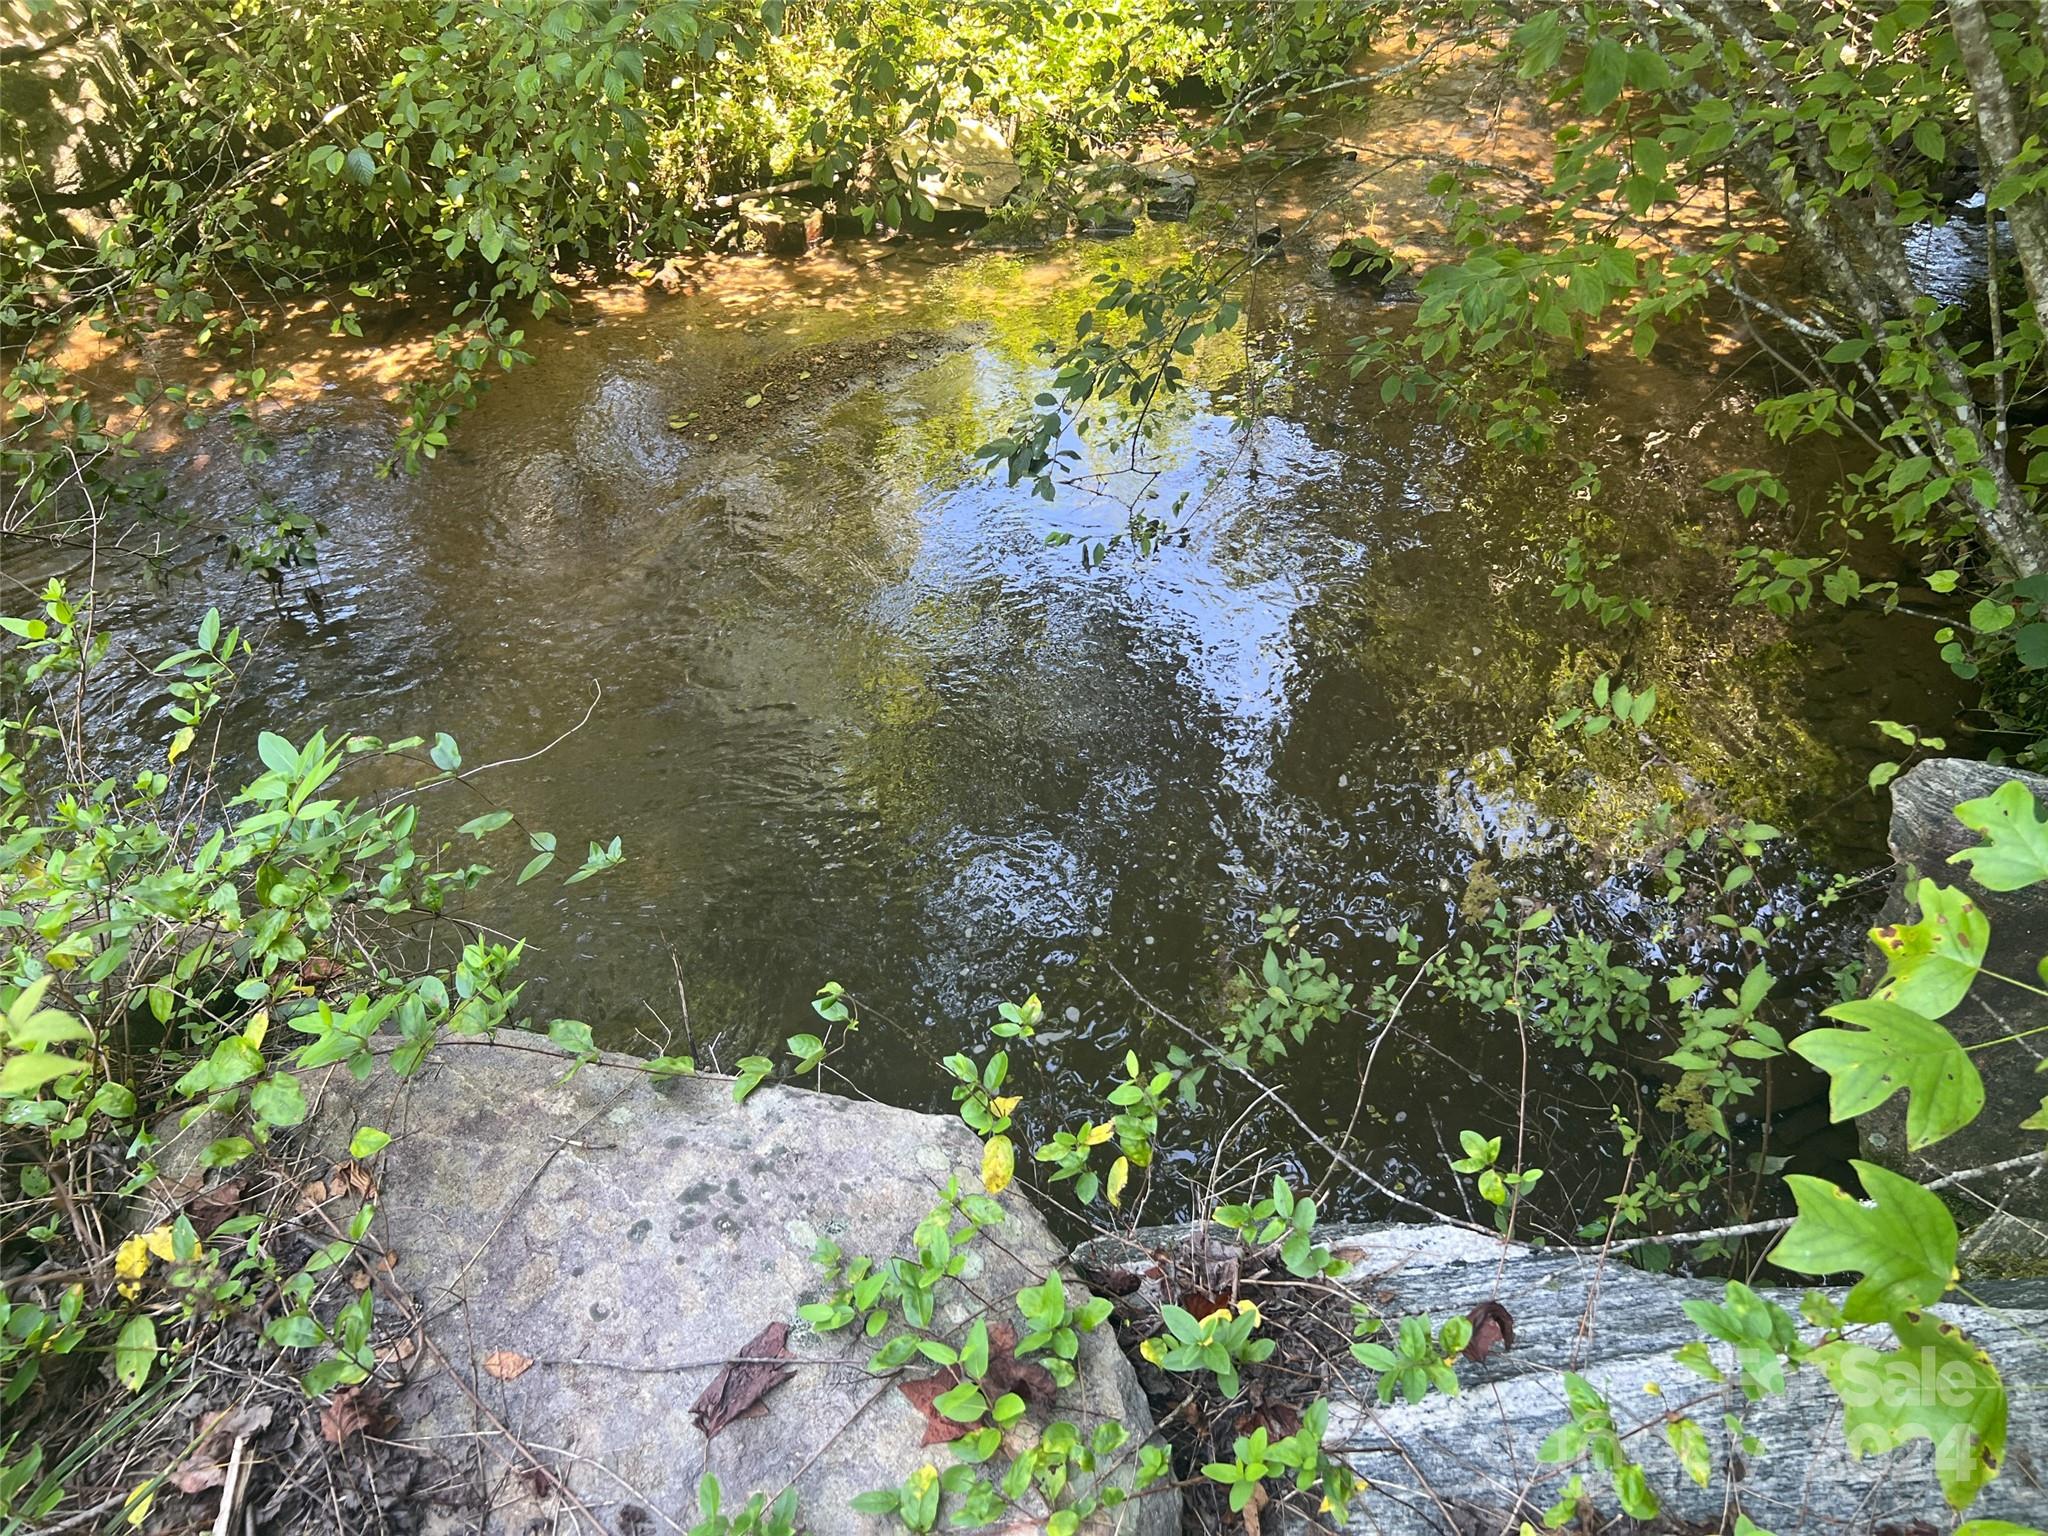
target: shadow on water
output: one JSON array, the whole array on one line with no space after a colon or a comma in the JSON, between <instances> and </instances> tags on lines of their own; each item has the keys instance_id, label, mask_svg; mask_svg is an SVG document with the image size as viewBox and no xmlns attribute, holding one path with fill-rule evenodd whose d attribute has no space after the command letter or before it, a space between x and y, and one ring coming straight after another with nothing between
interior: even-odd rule
<instances>
[{"instance_id":1,"label":"shadow on water","mask_svg":"<svg viewBox=\"0 0 2048 1536\"><path fill-rule=\"evenodd\" d=\"M1589 366L1566 436L1607 470L1597 503L1573 494L1573 462L1528 463L1348 380L1341 343L1387 315L1300 260L1262 276L1250 298L1251 345L1271 366L1253 392L1239 342L1202 355L1195 392L1161 418L1147 451L1161 508L1188 494L1186 541L1089 572L1047 532L1113 530L1121 509L1071 490L1049 504L975 474L965 459L1039 384L1033 340L1072 323L1095 269L1173 259L1176 234L1151 228L1136 241L1022 258L869 247L787 268L735 260L690 298L585 317L460 424L454 449L417 476L376 477L392 418L375 394L336 387L292 407L276 460L254 470L194 460L180 493L205 513L234 514L260 493L316 511L332 529L319 569L272 596L207 561L125 607L136 630L167 644L211 604L268 624L231 736L246 745L258 726L452 732L470 764L526 755L597 706L586 727L483 788L571 843L622 833L629 862L570 893L538 880L473 915L531 940L529 1003L590 1021L608 1045L686 1044L726 1063L809 1026L813 990L837 978L865 1002L865 1028L836 1064L857 1089L896 1103L944 1107L942 1054L979 1046L996 1001L1041 993L1049 1030L1017 1051L1021 1130L1034 1140L1098 1106L1127 1049L1152 1062L1176 1041L1119 978L1207 1030L1269 904L1298 905L1312 940L1364 989L1387 970L1391 924L1440 940L1475 874L1681 956L1639 882L1596 856L1661 785L1624 751L1581 762L1546 730L1593 649L1665 694L1655 732L1689 784L1802 836L1806 864L1851 867L1883 858L1880 812L1860 783L1877 750L1871 718L1941 723L1954 703L1929 647L1861 615L1833 613L1791 626L1726 604L1724 507L1692 488L1752 441L1744 383L1723 361ZM1439 1190L1458 1128L1512 1125L1516 1044L1495 1027L1420 1000L1358 1101L1364 1026L1331 1026L1279 1074L1311 1123L1357 1126L1365 1156L1391 1180ZM1616 632L1559 611L1548 556L1573 531L1627 552L1605 581L1654 598L1650 622ZM1615 1090L1542 1058L1537 1109L1562 1131L1560 1181L1597 1180L1606 1151L1590 1132ZM1213 1083L1144 1214L1174 1215L1250 1096ZM1855 925L1801 923L1776 969L1818 974ZM1301 1140L1267 1107L1249 1116L1224 1159ZM107 706L143 722L138 752L171 731L144 683ZM451 824L483 807L440 791Z\"/></svg>"}]
</instances>

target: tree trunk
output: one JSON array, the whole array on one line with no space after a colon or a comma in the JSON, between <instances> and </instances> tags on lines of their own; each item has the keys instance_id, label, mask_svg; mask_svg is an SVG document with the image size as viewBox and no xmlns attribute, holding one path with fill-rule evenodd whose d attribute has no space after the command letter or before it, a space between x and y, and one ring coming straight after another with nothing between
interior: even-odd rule
<instances>
[{"instance_id":1,"label":"tree trunk","mask_svg":"<svg viewBox=\"0 0 2048 1536\"><path fill-rule=\"evenodd\" d=\"M1981 175L1987 192L2010 172L2023 144L2021 125L2010 86L1996 53L1991 25L1980 0L1951 0L1950 11L1959 53L1970 82L1983 153ZM2038 316L2048 321L2048 207L2039 196L2024 196L2005 211L2027 292ZM1995 237L1995 214L1987 219L1987 239Z\"/></svg>"}]
</instances>

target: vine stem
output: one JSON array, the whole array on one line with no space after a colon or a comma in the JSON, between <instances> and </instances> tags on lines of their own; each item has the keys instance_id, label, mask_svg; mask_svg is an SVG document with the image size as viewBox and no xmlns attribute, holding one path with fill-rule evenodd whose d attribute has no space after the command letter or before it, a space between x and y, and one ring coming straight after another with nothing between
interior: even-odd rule
<instances>
[{"instance_id":1,"label":"vine stem","mask_svg":"<svg viewBox=\"0 0 2048 1536\"><path fill-rule=\"evenodd\" d=\"M1655 1244L1686 1244L1704 1241L1757 1235L1784 1230L1798 1219L1794 1217L1746 1223L1674 1234L1650 1235L1627 1239L1607 1246L1604 1250L1570 1250L1576 1252L1618 1252ZM1966 1170L1958 1170L1928 1181L1919 1187L1932 1191L1991 1175L2023 1168L2048 1165L2048 1149L2022 1155Z\"/></svg>"},{"instance_id":2,"label":"vine stem","mask_svg":"<svg viewBox=\"0 0 2048 1536\"><path fill-rule=\"evenodd\" d=\"M1399 1205L1424 1213L1435 1223L1477 1232L1495 1240L1500 1236L1495 1230L1445 1214L1392 1188L1357 1164L1344 1151L1315 1130L1287 1101L1249 1070L1233 1061L1199 1033L1149 998L1113 963L1105 962L1109 969L1150 1012L1202 1046L1212 1059L1227 1067L1267 1094L1319 1148L1381 1195Z\"/></svg>"}]
</instances>

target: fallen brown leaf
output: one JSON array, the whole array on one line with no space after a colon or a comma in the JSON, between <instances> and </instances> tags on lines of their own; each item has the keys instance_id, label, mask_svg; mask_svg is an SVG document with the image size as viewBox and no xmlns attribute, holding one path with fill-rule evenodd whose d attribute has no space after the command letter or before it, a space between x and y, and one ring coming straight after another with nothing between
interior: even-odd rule
<instances>
[{"instance_id":1,"label":"fallen brown leaf","mask_svg":"<svg viewBox=\"0 0 2048 1536\"><path fill-rule=\"evenodd\" d=\"M1007 1393L1015 1393L1029 1406L1050 1407L1057 1396L1057 1386L1047 1369L1035 1361L1019 1360L1015 1354L1017 1333L1009 1323L996 1322L988 1330L990 1345L988 1370L985 1379L987 1393L992 1401Z\"/></svg>"},{"instance_id":2,"label":"fallen brown leaf","mask_svg":"<svg viewBox=\"0 0 2048 1536\"><path fill-rule=\"evenodd\" d=\"M207 1238L235 1214L245 1187L245 1180L233 1179L198 1193L185 1205L185 1212L200 1238Z\"/></svg>"},{"instance_id":3,"label":"fallen brown leaf","mask_svg":"<svg viewBox=\"0 0 2048 1536\"><path fill-rule=\"evenodd\" d=\"M171 1481L182 1493L195 1494L221 1485L225 1478L226 1465L234 1439L255 1435L270 1425L273 1410L267 1405L250 1405L234 1410L224 1410L203 1421L198 1439L192 1451L171 1475Z\"/></svg>"},{"instance_id":4,"label":"fallen brown leaf","mask_svg":"<svg viewBox=\"0 0 2048 1536\"><path fill-rule=\"evenodd\" d=\"M787 1347L788 1323L776 1322L767 1325L719 1371L692 1406L689 1413L708 1441L737 1419L762 1415L766 1411L762 1400L769 1391L791 1378L793 1369L773 1362L793 1358Z\"/></svg>"},{"instance_id":5,"label":"fallen brown leaf","mask_svg":"<svg viewBox=\"0 0 2048 1536\"><path fill-rule=\"evenodd\" d=\"M482 1367L486 1374L498 1381L511 1381L523 1375L535 1363L531 1357L509 1350L497 1350L485 1356L482 1361Z\"/></svg>"},{"instance_id":6,"label":"fallen brown leaf","mask_svg":"<svg viewBox=\"0 0 2048 1536\"><path fill-rule=\"evenodd\" d=\"M1497 1300L1489 1299L1476 1304L1467 1315L1474 1332L1463 1353L1465 1358L1474 1362L1482 1362L1497 1348L1513 1349L1515 1342L1515 1322L1509 1310Z\"/></svg>"},{"instance_id":7,"label":"fallen brown leaf","mask_svg":"<svg viewBox=\"0 0 2048 1536\"><path fill-rule=\"evenodd\" d=\"M1270 1497L1263 1482L1254 1486L1251 1497L1242 1511L1242 1518L1246 1536L1261 1536L1261 1515Z\"/></svg>"},{"instance_id":8,"label":"fallen brown leaf","mask_svg":"<svg viewBox=\"0 0 2048 1536\"><path fill-rule=\"evenodd\" d=\"M954 1442L969 1433L973 1426L949 1419L934 1406L935 1399L958 1384L960 1379L957 1368L947 1367L931 1376L899 1382L898 1389L925 1418L926 1425L921 1444L926 1446Z\"/></svg>"},{"instance_id":9,"label":"fallen brown leaf","mask_svg":"<svg viewBox=\"0 0 2048 1536\"><path fill-rule=\"evenodd\" d=\"M321 1412L319 1420L320 1435L328 1444L339 1445L357 1433L379 1434L395 1423L395 1416L384 1399L381 1389L367 1383L340 1389Z\"/></svg>"}]
</instances>

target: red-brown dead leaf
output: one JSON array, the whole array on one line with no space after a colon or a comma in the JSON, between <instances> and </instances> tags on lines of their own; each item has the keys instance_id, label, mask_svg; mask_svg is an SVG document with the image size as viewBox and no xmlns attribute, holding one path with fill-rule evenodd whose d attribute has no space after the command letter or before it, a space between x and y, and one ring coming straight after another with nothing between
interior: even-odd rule
<instances>
[{"instance_id":1,"label":"red-brown dead leaf","mask_svg":"<svg viewBox=\"0 0 2048 1536\"><path fill-rule=\"evenodd\" d=\"M501 1382L515 1380L531 1368L534 1363L533 1358L511 1350L501 1349L486 1355L481 1362L483 1370L492 1378Z\"/></svg>"},{"instance_id":2,"label":"red-brown dead leaf","mask_svg":"<svg viewBox=\"0 0 2048 1536\"><path fill-rule=\"evenodd\" d=\"M1286 1402L1262 1403L1253 1411L1242 1416L1236 1425L1239 1431L1248 1433L1259 1427L1266 1428L1271 1439L1284 1439L1296 1433L1301 1428L1301 1415L1298 1408Z\"/></svg>"},{"instance_id":3,"label":"red-brown dead leaf","mask_svg":"<svg viewBox=\"0 0 2048 1536\"><path fill-rule=\"evenodd\" d=\"M1474 1362L1482 1362L1497 1348L1513 1349L1515 1342L1515 1322L1509 1310L1497 1300L1489 1299L1474 1306L1467 1315L1474 1332L1463 1353L1465 1358Z\"/></svg>"},{"instance_id":4,"label":"red-brown dead leaf","mask_svg":"<svg viewBox=\"0 0 2048 1536\"><path fill-rule=\"evenodd\" d=\"M793 1369L776 1362L794 1358L787 1347L788 1323L777 1322L767 1325L722 1368L691 1407L691 1417L708 1441L735 1420L765 1414L764 1396L794 1375Z\"/></svg>"},{"instance_id":5,"label":"red-brown dead leaf","mask_svg":"<svg viewBox=\"0 0 2048 1536\"><path fill-rule=\"evenodd\" d=\"M234 1216L245 1188L245 1180L233 1179L197 1193L185 1206L185 1211L200 1239L208 1238L225 1222Z\"/></svg>"},{"instance_id":6,"label":"red-brown dead leaf","mask_svg":"<svg viewBox=\"0 0 2048 1536\"><path fill-rule=\"evenodd\" d=\"M989 1368L985 1379L987 1394L992 1400L1013 1392L1029 1406L1050 1407L1057 1394L1057 1386L1046 1368L1034 1361L1020 1360L1015 1356L1016 1330L1008 1323L996 1322L989 1327Z\"/></svg>"},{"instance_id":7,"label":"red-brown dead leaf","mask_svg":"<svg viewBox=\"0 0 2048 1536\"><path fill-rule=\"evenodd\" d=\"M301 982L307 986L317 988L345 974L347 968L344 963L332 957L317 955L306 958L301 966L299 974Z\"/></svg>"},{"instance_id":8,"label":"red-brown dead leaf","mask_svg":"<svg viewBox=\"0 0 2048 1536\"><path fill-rule=\"evenodd\" d=\"M396 1420L380 1389L371 1384L367 1383L339 1389L319 1415L319 1434L327 1443L338 1446L357 1433L380 1434L395 1424Z\"/></svg>"},{"instance_id":9,"label":"red-brown dead leaf","mask_svg":"<svg viewBox=\"0 0 2048 1536\"><path fill-rule=\"evenodd\" d=\"M931 1376L900 1382L897 1388L925 1418L926 1426L921 1445L932 1445L952 1442L968 1434L973 1426L949 1419L934 1406L935 1399L959 1384L960 1376L956 1368L948 1367Z\"/></svg>"},{"instance_id":10,"label":"red-brown dead leaf","mask_svg":"<svg viewBox=\"0 0 2048 1536\"><path fill-rule=\"evenodd\" d=\"M1234 1310L1231 1298L1226 1295L1197 1290L1188 1290L1181 1293L1179 1304L1198 1320L1205 1318L1218 1311L1228 1312Z\"/></svg>"}]
</instances>

